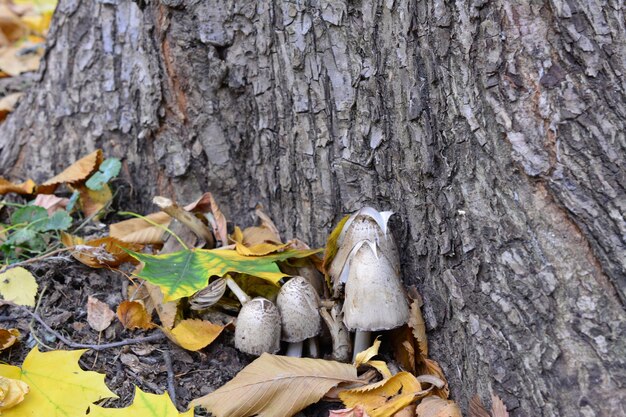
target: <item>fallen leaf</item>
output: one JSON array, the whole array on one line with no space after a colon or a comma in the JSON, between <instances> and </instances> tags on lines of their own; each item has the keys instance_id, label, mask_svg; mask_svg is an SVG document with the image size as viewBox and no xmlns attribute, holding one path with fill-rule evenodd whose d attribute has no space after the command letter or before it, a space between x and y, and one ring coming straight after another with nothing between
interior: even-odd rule
<instances>
[{"instance_id":1,"label":"fallen leaf","mask_svg":"<svg viewBox=\"0 0 626 417\"><path fill-rule=\"evenodd\" d=\"M116 314L125 329L136 329L138 328L146 330L152 329L156 326L153 322L142 301L124 301L118 306Z\"/></svg>"},{"instance_id":2,"label":"fallen leaf","mask_svg":"<svg viewBox=\"0 0 626 417\"><path fill-rule=\"evenodd\" d=\"M0 48L0 71L1 71L13 77L20 75L21 73L34 71L38 70L39 66L40 58L43 54L43 50L42 46L29 42L25 42L16 47L15 45Z\"/></svg>"},{"instance_id":3,"label":"fallen leaf","mask_svg":"<svg viewBox=\"0 0 626 417\"><path fill-rule=\"evenodd\" d=\"M1 328L0 331L0 351L7 349L15 344L18 340L20 336L19 330L13 328L11 329L5 329Z\"/></svg>"},{"instance_id":4,"label":"fallen leaf","mask_svg":"<svg viewBox=\"0 0 626 417\"><path fill-rule=\"evenodd\" d=\"M86 180L91 174L97 170L103 159L102 151L98 149L90 154L80 159L57 175L40 185L37 189L37 193L52 194L58 185L66 183L69 184L74 184Z\"/></svg>"},{"instance_id":5,"label":"fallen leaf","mask_svg":"<svg viewBox=\"0 0 626 417\"><path fill-rule=\"evenodd\" d=\"M433 394L442 398L446 400L449 396L449 387L447 381L443 372L441 368L437 362L431 359L424 358L421 362L416 365L418 375L432 375L442 380L445 384L443 388L433 387Z\"/></svg>"},{"instance_id":6,"label":"fallen leaf","mask_svg":"<svg viewBox=\"0 0 626 417\"><path fill-rule=\"evenodd\" d=\"M37 283L33 275L27 270L21 267L10 267L0 271L0 293L4 300L13 302L18 305L33 307L35 306L35 297L38 287Z\"/></svg>"},{"instance_id":7,"label":"fallen leaf","mask_svg":"<svg viewBox=\"0 0 626 417\"><path fill-rule=\"evenodd\" d=\"M0 122L2 122L15 108L19 99L24 93L13 93L0 98Z\"/></svg>"},{"instance_id":8,"label":"fallen leaf","mask_svg":"<svg viewBox=\"0 0 626 417\"><path fill-rule=\"evenodd\" d=\"M29 179L21 184L15 184L5 179L0 177L0 196L11 192L24 195L32 194L34 192L36 185L33 181Z\"/></svg>"},{"instance_id":9,"label":"fallen leaf","mask_svg":"<svg viewBox=\"0 0 626 417\"><path fill-rule=\"evenodd\" d=\"M109 307L107 304L100 301L94 297L90 296L89 295L87 305L87 320L91 328L99 332L103 331L110 326L115 314Z\"/></svg>"},{"instance_id":10,"label":"fallen leaf","mask_svg":"<svg viewBox=\"0 0 626 417\"><path fill-rule=\"evenodd\" d=\"M108 184L104 184L100 190L92 190L81 184L80 184L74 188L80 194L79 203L80 207L85 216L89 218L90 217L98 218L97 214L107 206L113 197L111 190Z\"/></svg>"},{"instance_id":11,"label":"fallen leaf","mask_svg":"<svg viewBox=\"0 0 626 417\"><path fill-rule=\"evenodd\" d=\"M362 405L371 417L388 417L410 404L416 399L427 394L430 390L422 390L421 385L414 375L407 372L400 372L390 378L365 386L344 391L339 394L339 397L347 407L352 407L358 405Z\"/></svg>"},{"instance_id":12,"label":"fallen leaf","mask_svg":"<svg viewBox=\"0 0 626 417\"><path fill-rule=\"evenodd\" d=\"M416 412L416 417L462 417L461 411L458 405L453 401L445 400L435 396L430 396L423 399L417 407Z\"/></svg>"},{"instance_id":13,"label":"fallen leaf","mask_svg":"<svg viewBox=\"0 0 626 417\"><path fill-rule=\"evenodd\" d=\"M110 237L118 239L125 242L130 242L140 244L159 244L163 242L163 238L164 230L141 218L134 218L109 225L109 233ZM167 227L172 220L170 216L163 212L157 212L144 217L154 223Z\"/></svg>"},{"instance_id":14,"label":"fallen leaf","mask_svg":"<svg viewBox=\"0 0 626 417\"><path fill-rule=\"evenodd\" d=\"M369 417L366 411L360 406L356 406L351 408L336 410L329 410L329 417Z\"/></svg>"},{"instance_id":15,"label":"fallen leaf","mask_svg":"<svg viewBox=\"0 0 626 417\"><path fill-rule=\"evenodd\" d=\"M373 367L378 370L385 379L391 378L392 375L384 361L373 361L372 358L378 355L378 351L380 347L381 341L377 338L371 347L357 354L354 362L354 366L359 367L359 366L368 365Z\"/></svg>"},{"instance_id":16,"label":"fallen leaf","mask_svg":"<svg viewBox=\"0 0 626 417\"><path fill-rule=\"evenodd\" d=\"M81 245L96 248L100 248L101 253L85 250L77 250L72 253L73 257L82 263L93 268L117 267L126 262L135 262L134 259L126 250L130 250L134 251L141 250L142 245L126 242L110 237L106 237L85 242L81 237L74 236L66 233L61 233L61 242L67 247Z\"/></svg>"},{"instance_id":17,"label":"fallen leaf","mask_svg":"<svg viewBox=\"0 0 626 417\"><path fill-rule=\"evenodd\" d=\"M235 248L238 253L244 256L261 256L280 251L288 247L291 244L278 242L270 240L264 240L264 238L272 238L273 234L269 230L259 227L251 227L246 229L242 232L239 227L235 227L235 231L231 237L235 244ZM248 238L245 237L247 233Z\"/></svg>"},{"instance_id":18,"label":"fallen leaf","mask_svg":"<svg viewBox=\"0 0 626 417\"><path fill-rule=\"evenodd\" d=\"M213 228L213 232L216 238L220 241L223 246L228 244L227 222L224 215L219 208L211 193L205 193L195 202L185 208L186 210L203 213Z\"/></svg>"},{"instance_id":19,"label":"fallen leaf","mask_svg":"<svg viewBox=\"0 0 626 417\"><path fill-rule=\"evenodd\" d=\"M105 375L89 371L83 371L78 364L79 358L86 350L62 351L53 351L41 353L36 346L26 357L21 368L9 365L0 365L0 376L22 381L30 386L30 392L20 404L8 410L3 410L3 417L45 416L50 417L73 416L83 416L94 401L117 396L108 389L104 382Z\"/></svg>"},{"instance_id":20,"label":"fallen leaf","mask_svg":"<svg viewBox=\"0 0 626 417\"><path fill-rule=\"evenodd\" d=\"M490 415L484 407L483 403L478 395L474 395L471 399L469 403L469 417L491 417Z\"/></svg>"},{"instance_id":21,"label":"fallen leaf","mask_svg":"<svg viewBox=\"0 0 626 417\"><path fill-rule=\"evenodd\" d=\"M416 406L415 404L412 404L405 407L396 413L395 412L394 417L413 417L415 416Z\"/></svg>"},{"instance_id":22,"label":"fallen leaf","mask_svg":"<svg viewBox=\"0 0 626 417\"><path fill-rule=\"evenodd\" d=\"M331 287L330 279L328 275L328 270L334 258L338 251L338 247L337 243L342 231L344 226L350 217L350 215L346 215L341 219L337 225L333 230L329 236L325 248L324 256L322 264L323 270L326 276L328 286Z\"/></svg>"},{"instance_id":23,"label":"fallen leaf","mask_svg":"<svg viewBox=\"0 0 626 417\"><path fill-rule=\"evenodd\" d=\"M22 38L28 34L28 29L25 24L21 21L20 16L13 11L7 4L0 4L0 37L3 41L0 46L6 46Z\"/></svg>"},{"instance_id":24,"label":"fallen leaf","mask_svg":"<svg viewBox=\"0 0 626 417\"><path fill-rule=\"evenodd\" d=\"M144 282L144 285L157 312L160 321L163 327L170 329L174 326L178 312L178 301L172 301L164 302L164 295L159 286L148 282Z\"/></svg>"},{"instance_id":25,"label":"fallen leaf","mask_svg":"<svg viewBox=\"0 0 626 417\"><path fill-rule=\"evenodd\" d=\"M98 171L93 174L85 183L86 187L90 189L95 191L102 190L105 185L112 179L118 175L122 166L120 160L116 158L107 158L102 162L98 168Z\"/></svg>"},{"instance_id":26,"label":"fallen leaf","mask_svg":"<svg viewBox=\"0 0 626 417\"><path fill-rule=\"evenodd\" d=\"M19 380L3 377L5 376L0 376L0 414L4 411L13 407L21 403L29 391L29 386L24 382Z\"/></svg>"},{"instance_id":27,"label":"fallen leaf","mask_svg":"<svg viewBox=\"0 0 626 417\"><path fill-rule=\"evenodd\" d=\"M492 398L492 417L509 417L509 414L507 410L506 406L499 396L498 396L492 392L491 396Z\"/></svg>"},{"instance_id":28,"label":"fallen leaf","mask_svg":"<svg viewBox=\"0 0 626 417\"><path fill-rule=\"evenodd\" d=\"M58 197L53 194L38 194L32 204L43 208L47 210L49 216L60 210L64 210L70 199Z\"/></svg>"},{"instance_id":29,"label":"fallen leaf","mask_svg":"<svg viewBox=\"0 0 626 417\"><path fill-rule=\"evenodd\" d=\"M164 294L164 302L190 296L207 286L209 277L214 275L222 276L229 272L238 272L263 278L275 284L286 275L281 272L276 262L290 258L307 257L319 252L319 250L300 251L296 250L290 250L265 256L253 257L245 257L233 250L210 250L194 249L158 255L150 255L132 252L131 255L146 265L138 276L152 283L160 286Z\"/></svg>"},{"instance_id":30,"label":"fallen leaf","mask_svg":"<svg viewBox=\"0 0 626 417\"><path fill-rule=\"evenodd\" d=\"M428 357L428 345L427 341L425 323L421 312L421 308L423 304L421 297L417 292L414 292L413 300L410 306L410 313L408 325L412 330L414 336L418 344L421 353L424 357Z\"/></svg>"},{"instance_id":31,"label":"fallen leaf","mask_svg":"<svg viewBox=\"0 0 626 417\"><path fill-rule=\"evenodd\" d=\"M216 339L225 327L214 324L208 321L196 319L183 320L170 330L164 329L165 334L175 343L187 350L196 351L206 347Z\"/></svg>"},{"instance_id":32,"label":"fallen leaf","mask_svg":"<svg viewBox=\"0 0 626 417\"><path fill-rule=\"evenodd\" d=\"M127 417L132 415L134 417L193 417L194 413L192 409L180 414L166 393L158 395L154 394L146 393L137 387L135 387L135 394L133 402L129 407L121 408L104 408L97 405L90 407L89 417Z\"/></svg>"},{"instance_id":33,"label":"fallen leaf","mask_svg":"<svg viewBox=\"0 0 626 417\"><path fill-rule=\"evenodd\" d=\"M201 405L217 417L242 417L258 415L265 417L290 417L307 406L320 400L327 391L341 382L357 380L357 372L353 365L324 360L278 356L264 353L223 386L210 394L192 401L191 406Z\"/></svg>"}]
</instances>

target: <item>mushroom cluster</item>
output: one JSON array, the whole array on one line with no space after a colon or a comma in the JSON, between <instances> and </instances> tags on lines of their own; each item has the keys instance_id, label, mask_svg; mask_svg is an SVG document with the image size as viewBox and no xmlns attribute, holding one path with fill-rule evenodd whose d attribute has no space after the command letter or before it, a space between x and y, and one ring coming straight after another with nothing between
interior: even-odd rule
<instances>
[{"instance_id":1,"label":"mushroom cluster","mask_svg":"<svg viewBox=\"0 0 626 417\"><path fill-rule=\"evenodd\" d=\"M344 286L343 322L350 331L356 331L353 351L354 357L369 346L372 331L388 330L401 326L409 320L409 303L400 276L399 254L394 240L387 230L387 223L393 212L380 212L370 207L365 207L352 215L346 222L337 240L337 252L328 269L332 281L334 296L338 295Z\"/></svg>"}]
</instances>

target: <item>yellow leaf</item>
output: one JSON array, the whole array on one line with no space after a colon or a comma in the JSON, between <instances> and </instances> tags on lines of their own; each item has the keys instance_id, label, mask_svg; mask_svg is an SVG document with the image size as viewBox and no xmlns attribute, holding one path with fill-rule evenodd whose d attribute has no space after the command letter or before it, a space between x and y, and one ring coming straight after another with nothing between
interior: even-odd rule
<instances>
[{"instance_id":1,"label":"yellow leaf","mask_svg":"<svg viewBox=\"0 0 626 417\"><path fill-rule=\"evenodd\" d=\"M110 188L108 184L103 184L101 190L92 190L81 184L76 187L76 189L80 195L79 201L81 209L85 216L90 217L94 216L96 218L101 217L95 215L99 212L112 200L113 196Z\"/></svg>"},{"instance_id":2,"label":"yellow leaf","mask_svg":"<svg viewBox=\"0 0 626 417\"><path fill-rule=\"evenodd\" d=\"M265 353L245 368L230 381L216 391L193 401L191 405L199 405L204 407L217 417L245 417L255 415L266 417L290 417L307 406L320 400L329 389L344 381L358 382L356 369L353 365L324 360L278 356Z\"/></svg>"},{"instance_id":3,"label":"yellow leaf","mask_svg":"<svg viewBox=\"0 0 626 417\"><path fill-rule=\"evenodd\" d=\"M93 402L110 397L117 397L104 384L105 375L89 371L83 371L78 364L78 359L86 350L40 352L36 346L27 356L21 368L9 365L0 365L0 376L22 381L30 386L30 392L20 404L3 412L3 417L13 417L42 416L49 417L84 416L88 408Z\"/></svg>"},{"instance_id":4,"label":"yellow leaf","mask_svg":"<svg viewBox=\"0 0 626 417\"><path fill-rule=\"evenodd\" d=\"M185 349L192 351L197 351L207 346L215 340L226 326L217 325L207 321L196 319L187 319L182 321L171 330L164 328L163 331L172 341Z\"/></svg>"},{"instance_id":5,"label":"yellow leaf","mask_svg":"<svg viewBox=\"0 0 626 417\"><path fill-rule=\"evenodd\" d=\"M98 149L90 154L80 159L60 173L52 178L48 180L38 187L37 193L52 194L58 185L65 183L74 184L85 180L98 169L103 160L103 156L102 151Z\"/></svg>"},{"instance_id":6,"label":"yellow leaf","mask_svg":"<svg viewBox=\"0 0 626 417\"><path fill-rule=\"evenodd\" d=\"M36 185L33 181L29 179L23 183L19 184L14 184L9 181L5 179L0 177L0 195L6 194L11 192L19 194L31 194L34 192Z\"/></svg>"},{"instance_id":7,"label":"yellow leaf","mask_svg":"<svg viewBox=\"0 0 626 417\"><path fill-rule=\"evenodd\" d=\"M119 409L111 408L104 408L96 405L92 407L89 417L126 417L130 416L137 417L193 417L193 409L183 413L179 413L175 406L171 401L167 392L161 395L146 393L137 387L135 389L135 396L132 404L128 407Z\"/></svg>"},{"instance_id":8,"label":"yellow leaf","mask_svg":"<svg viewBox=\"0 0 626 417\"><path fill-rule=\"evenodd\" d=\"M14 345L18 340L20 336L19 330L13 328L11 329L0 329L0 351L4 350Z\"/></svg>"},{"instance_id":9,"label":"yellow leaf","mask_svg":"<svg viewBox=\"0 0 626 417\"><path fill-rule=\"evenodd\" d=\"M23 401L26 395L29 391L29 386L25 382L0 376L0 414L4 411L15 406Z\"/></svg>"},{"instance_id":10,"label":"yellow leaf","mask_svg":"<svg viewBox=\"0 0 626 417\"><path fill-rule=\"evenodd\" d=\"M267 229L260 227L251 227L246 229L242 232L239 227L235 227L235 231L231 237L235 244L235 248L238 253L244 256L261 256L282 250L289 246L289 242L285 244L271 240L263 240L266 238L273 239L273 234Z\"/></svg>"},{"instance_id":11,"label":"yellow leaf","mask_svg":"<svg viewBox=\"0 0 626 417\"><path fill-rule=\"evenodd\" d=\"M347 407L353 407L357 405L362 405L371 417L388 417L410 404L421 395L425 394L415 376L407 372L400 372L392 377L379 382L345 391L340 393L339 397Z\"/></svg>"},{"instance_id":12,"label":"yellow leaf","mask_svg":"<svg viewBox=\"0 0 626 417\"><path fill-rule=\"evenodd\" d=\"M109 235L122 241L143 244L159 244L163 242L162 237L164 233L163 229L152 224L140 218L134 218L109 225ZM157 212L144 217L155 223L167 227L172 220L170 216L163 212Z\"/></svg>"},{"instance_id":13,"label":"yellow leaf","mask_svg":"<svg viewBox=\"0 0 626 417\"><path fill-rule=\"evenodd\" d=\"M0 294L6 301L10 301L16 304L31 307L35 307L35 297L38 287L37 283L33 275L27 270L21 267L8 268L0 271Z\"/></svg>"},{"instance_id":14,"label":"yellow leaf","mask_svg":"<svg viewBox=\"0 0 626 417\"><path fill-rule=\"evenodd\" d=\"M331 287L328 274L328 270L332 261L337 253L338 249L337 242L344 226L350 217L350 215L345 215L339 222L328 237L323 259L322 268L326 275L327 281L328 286Z\"/></svg>"},{"instance_id":15,"label":"yellow leaf","mask_svg":"<svg viewBox=\"0 0 626 417\"><path fill-rule=\"evenodd\" d=\"M416 409L416 417L462 417L461 411L458 405L453 401L445 400L435 396L430 396L423 399Z\"/></svg>"},{"instance_id":16,"label":"yellow leaf","mask_svg":"<svg viewBox=\"0 0 626 417\"><path fill-rule=\"evenodd\" d=\"M142 301L123 301L117 308L117 316L125 329L134 329L139 328L147 330L154 328L156 326L152 321Z\"/></svg>"},{"instance_id":17,"label":"yellow leaf","mask_svg":"<svg viewBox=\"0 0 626 417\"><path fill-rule=\"evenodd\" d=\"M108 305L91 296L88 296L87 309L87 320L91 328L99 332L104 330L108 327L115 316L115 313L110 309Z\"/></svg>"},{"instance_id":18,"label":"yellow leaf","mask_svg":"<svg viewBox=\"0 0 626 417\"><path fill-rule=\"evenodd\" d=\"M391 378L392 375L384 361L376 361L370 360L375 356L377 356L381 341L377 338L371 347L357 354L354 364L357 368L360 366L367 365L371 366L378 370L385 379Z\"/></svg>"}]
</instances>

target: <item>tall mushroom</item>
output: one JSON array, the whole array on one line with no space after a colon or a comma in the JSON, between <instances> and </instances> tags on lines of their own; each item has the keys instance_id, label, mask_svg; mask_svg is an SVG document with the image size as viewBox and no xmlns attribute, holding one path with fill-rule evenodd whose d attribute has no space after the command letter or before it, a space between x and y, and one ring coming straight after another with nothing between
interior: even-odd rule
<instances>
[{"instance_id":1,"label":"tall mushroom","mask_svg":"<svg viewBox=\"0 0 626 417\"><path fill-rule=\"evenodd\" d=\"M286 355L289 356L302 357L303 341L308 340L309 354L312 356L317 356L317 349L316 341L311 339L316 337L321 331L321 318L319 312L319 298L315 289L312 285L306 278L299 276L293 277L283 285L277 297L276 303L282 318L282 340L289 343Z\"/></svg>"}]
</instances>

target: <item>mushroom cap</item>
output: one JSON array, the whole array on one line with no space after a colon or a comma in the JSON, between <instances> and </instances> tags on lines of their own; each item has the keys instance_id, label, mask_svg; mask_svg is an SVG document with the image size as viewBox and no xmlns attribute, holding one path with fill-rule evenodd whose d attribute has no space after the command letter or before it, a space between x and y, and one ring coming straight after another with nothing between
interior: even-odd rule
<instances>
[{"instance_id":1,"label":"mushroom cap","mask_svg":"<svg viewBox=\"0 0 626 417\"><path fill-rule=\"evenodd\" d=\"M349 274L345 287L345 296L343 308L345 326L351 330L374 331L393 329L406 323L409 318L409 305L405 291L399 275L395 270L388 258L377 253L375 244L369 241L359 243L351 260Z\"/></svg>"},{"instance_id":2,"label":"mushroom cap","mask_svg":"<svg viewBox=\"0 0 626 417\"><path fill-rule=\"evenodd\" d=\"M300 276L296 276L291 278L287 283L283 285L278 295L276 303L282 318L282 340L292 343L303 341L319 334L321 330L321 318L318 311L319 307L319 298L315 289L307 279Z\"/></svg>"},{"instance_id":3,"label":"mushroom cap","mask_svg":"<svg viewBox=\"0 0 626 417\"><path fill-rule=\"evenodd\" d=\"M379 252L388 259L392 267L399 276L400 269L399 253L392 235L387 232L386 223L393 212L379 212L369 207L365 207L356 213L347 221L337 242L338 250L329 267L329 274L332 279L333 287L337 287L341 282L345 282L345 278L349 271L344 270L350 262L350 255L353 249L361 241L368 240L377 245ZM341 275L345 275L343 279Z\"/></svg>"},{"instance_id":4,"label":"mushroom cap","mask_svg":"<svg viewBox=\"0 0 626 417\"><path fill-rule=\"evenodd\" d=\"M258 356L265 352L272 353L276 353L280 348L281 322L281 317L278 308L270 301L261 297L257 297L248 302L243 305L237 318L235 333L235 347L241 351L250 354Z\"/></svg>"}]
</instances>

